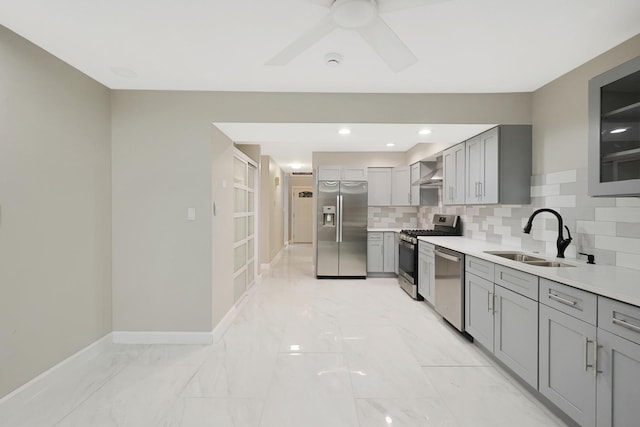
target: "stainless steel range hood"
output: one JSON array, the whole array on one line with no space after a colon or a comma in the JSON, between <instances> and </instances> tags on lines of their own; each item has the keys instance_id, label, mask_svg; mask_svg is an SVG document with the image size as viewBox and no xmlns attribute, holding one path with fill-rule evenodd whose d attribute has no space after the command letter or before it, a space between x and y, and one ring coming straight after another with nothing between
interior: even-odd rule
<instances>
[{"instance_id":1,"label":"stainless steel range hood","mask_svg":"<svg viewBox=\"0 0 640 427\"><path fill-rule=\"evenodd\" d=\"M442 186L443 179L443 175L442 162L440 157L437 161L425 162L421 162L425 167L421 170L422 174L417 181L412 183L412 185L420 185L421 188L433 188Z\"/></svg>"}]
</instances>

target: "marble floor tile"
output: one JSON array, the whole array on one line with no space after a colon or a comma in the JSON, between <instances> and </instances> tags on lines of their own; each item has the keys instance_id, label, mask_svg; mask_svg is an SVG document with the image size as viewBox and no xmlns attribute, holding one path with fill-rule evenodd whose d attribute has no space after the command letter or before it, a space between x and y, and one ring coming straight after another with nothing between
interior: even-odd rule
<instances>
[{"instance_id":1,"label":"marble floor tile","mask_svg":"<svg viewBox=\"0 0 640 427\"><path fill-rule=\"evenodd\" d=\"M449 407L460 426L525 427L540 427L561 426L565 425L521 388L515 386L497 367L429 367L424 369L426 374L440 394L443 400Z\"/></svg>"},{"instance_id":2,"label":"marble floor tile","mask_svg":"<svg viewBox=\"0 0 640 427\"><path fill-rule=\"evenodd\" d=\"M356 404L360 425L369 427L458 427L459 425L447 406L439 399L417 399L408 397L397 399L356 399Z\"/></svg>"},{"instance_id":3,"label":"marble floor tile","mask_svg":"<svg viewBox=\"0 0 640 427\"><path fill-rule=\"evenodd\" d=\"M259 427L263 404L262 400L234 398L180 398L160 426L165 427Z\"/></svg>"},{"instance_id":4,"label":"marble floor tile","mask_svg":"<svg viewBox=\"0 0 640 427\"><path fill-rule=\"evenodd\" d=\"M53 375L26 394L21 393L0 405L0 427L287 427L374 427L379 426L508 427L560 426L564 425L518 384L507 377L484 353L451 328L425 303L412 300L399 287L396 279L338 280L316 280L313 275L311 245L290 245L239 305L236 316L219 341L209 346L115 345L63 375Z\"/></svg>"},{"instance_id":5,"label":"marble floor tile","mask_svg":"<svg viewBox=\"0 0 640 427\"><path fill-rule=\"evenodd\" d=\"M291 353L279 355L273 378L265 404L260 427L327 427L355 427L359 425L349 377L344 359L341 354L321 353Z\"/></svg>"}]
</instances>

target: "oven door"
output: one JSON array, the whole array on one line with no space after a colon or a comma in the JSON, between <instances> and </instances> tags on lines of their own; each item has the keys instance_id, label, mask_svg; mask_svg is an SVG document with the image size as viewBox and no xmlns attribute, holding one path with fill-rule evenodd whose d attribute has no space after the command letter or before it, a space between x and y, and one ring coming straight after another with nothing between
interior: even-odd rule
<instances>
[{"instance_id":1,"label":"oven door","mask_svg":"<svg viewBox=\"0 0 640 427\"><path fill-rule=\"evenodd\" d=\"M399 244L399 274L412 284L415 284L416 254L416 249L415 245L407 241L401 240Z\"/></svg>"}]
</instances>

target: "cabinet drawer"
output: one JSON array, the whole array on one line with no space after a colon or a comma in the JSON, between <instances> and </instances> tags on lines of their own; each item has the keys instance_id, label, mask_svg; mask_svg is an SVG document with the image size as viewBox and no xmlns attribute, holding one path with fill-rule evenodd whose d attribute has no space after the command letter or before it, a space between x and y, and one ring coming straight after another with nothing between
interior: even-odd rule
<instances>
[{"instance_id":1,"label":"cabinet drawer","mask_svg":"<svg viewBox=\"0 0 640 427\"><path fill-rule=\"evenodd\" d=\"M465 271L469 272L487 280L493 282L494 278L494 263L473 257L469 256L465 256Z\"/></svg>"},{"instance_id":2,"label":"cabinet drawer","mask_svg":"<svg viewBox=\"0 0 640 427\"><path fill-rule=\"evenodd\" d=\"M368 241L383 241L384 237L384 233L382 232L369 232L368 235Z\"/></svg>"},{"instance_id":3,"label":"cabinet drawer","mask_svg":"<svg viewBox=\"0 0 640 427\"><path fill-rule=\"evenodd\" d=\"M598 327L606 330L614 334L640 344L640 307L635 306L600 296L598 296Z\"/></svg>"},{"instance_id":4,"label":"cabinet drawer","mask_svg":"<svg viewBox=\"0 0 640 427\"><path fill-rule=\"evenodd\" d=\"M540 278L539 291L539 302L596 326L597 316L597 295L565 285L542 278Z\"/></svg>"},{"instance_id":5,"label":"cabinet drawer","mask_svg":"<svg viewBox=\"0 0 640 427\"><path fill-rule=\"evenodd\" d=\"M512 291L537 301L538 299L538 277L534 275L510 268L499 265L495 265L495 278L494 283L502 286Z\"/></svg>"}]
</instances>

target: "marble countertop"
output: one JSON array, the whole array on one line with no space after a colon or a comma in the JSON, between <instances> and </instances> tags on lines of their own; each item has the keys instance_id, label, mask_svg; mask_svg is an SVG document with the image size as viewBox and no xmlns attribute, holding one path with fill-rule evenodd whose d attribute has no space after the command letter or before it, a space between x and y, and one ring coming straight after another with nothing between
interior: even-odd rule
<instances>
[{"instance_id":1,"label":"marble countertop","mask_svg":"<svg viewBox=\"0 0 640 427\"><path fill-rule=\"evenodd\" d=\"M384 228L372 227L368 227L367 230L369 232L395 232L399 233L404 228Z\"/></svg>"},{"instance_id":2,"label":"marble countertop","mask_svg":"<svg viewBox=\"0 0 640 427\"><path fill-rule=\"evenodd\" d=\"M437 237L425 236L418 239L424 241L472 256L529 273L587 291L638 306L640 306L640 270L606 265L592 265L586 264L586 260L581 260L567 258L561 259L543 254L538 254L489 242L461 237ZM549 260L560 261L564 263L573 265L575 267L543 267L530 265L485 253L485 251L511 251L511 250L528 254Z\"/></svg>"}]
</instances>

